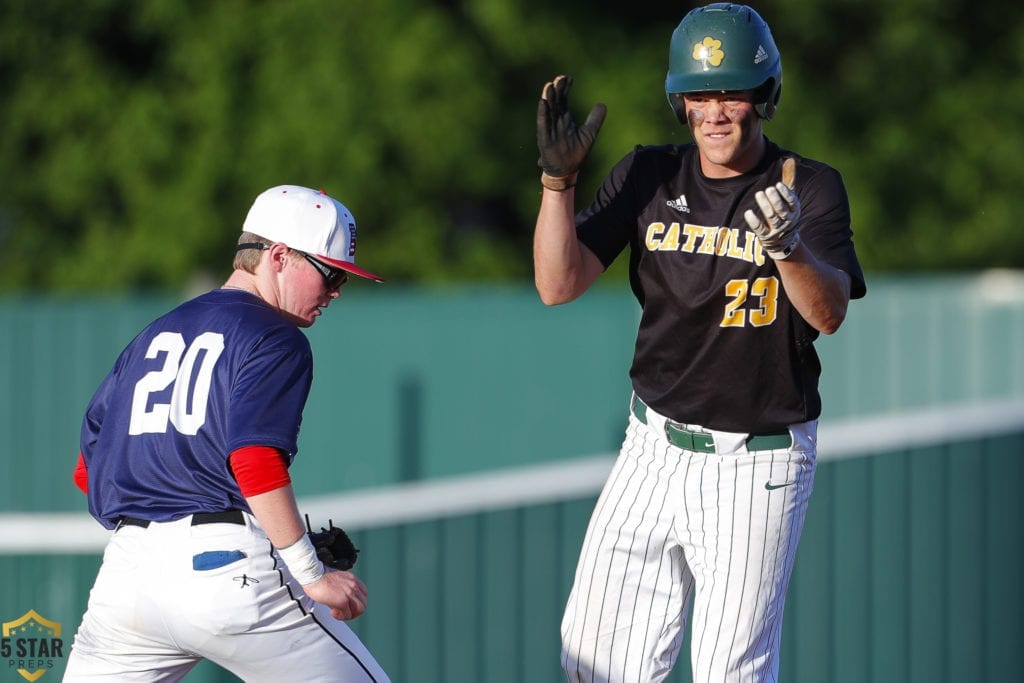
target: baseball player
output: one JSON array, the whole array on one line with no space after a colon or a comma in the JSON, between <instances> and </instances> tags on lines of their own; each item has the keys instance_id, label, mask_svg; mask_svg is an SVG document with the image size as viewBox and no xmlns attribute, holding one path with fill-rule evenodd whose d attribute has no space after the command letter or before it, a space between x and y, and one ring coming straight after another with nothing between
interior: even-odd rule
<instances>
[{"instance_id":1,"label":"baseball player","mask_svg":"<svg viewBox=\"0 0 1024 683\"><path fill-rule=\"evenodd\" d=\"M688 12L671 36L666 90L670 106L694 138L691 144L635 147L610 171L593 202L575 214L574 189L579 167L590 151L607 111L598 104L578 127L567 107L572 79L561 75L543 87L537 119L543 191L534 240L535 282L542 301L552 306L577 299L627 246L630 285L642 309L632 365L627 429L621 451L589 522L562 624L562 666L569 681L661 681L669 674L679 653L686 616L692 605L690 658L694 682L776 682L784 602L815 473L820 364L812 343L820 333L835 333L844 319L850 299L865 295L864 279L853 247L847 196L840 175L827 165L786 151L764 137L763 127L779 106L782 81L781 58L766 22L748 6L716 3Z\"/></svg>"},{"instance_id":2,"label":"baseball player","mask_svg":"<svg viewBox=\"0 0 1024 683\"><path fill-rule=\"evenodd\" d=\"M270 188L257 197L245 219L231 274L222 287L188 301L151 323L124 349L88 405L81 431L81 451L74 479L87 496L90 513L112 533L67 665L65 681L178 681L204 657L248 681L388 682L387 675L343 620L356 619L366 608L367 588L354 574L325 566L318 557L296 505L289 474L312 377L311 347L301 328L310 327L337 297L350 274L382 282L379 277L355 265L356 226L348 208L322 191L287 185Z\"/></svg>"}]
</instances>

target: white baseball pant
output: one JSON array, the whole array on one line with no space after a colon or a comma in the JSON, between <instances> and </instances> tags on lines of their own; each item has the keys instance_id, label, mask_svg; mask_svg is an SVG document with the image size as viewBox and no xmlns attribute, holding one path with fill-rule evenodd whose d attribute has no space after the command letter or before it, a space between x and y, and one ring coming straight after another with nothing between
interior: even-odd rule
<instances>
[{"instance_id":1,"label":"white baseball pant","mask_svg":"<svg viewBox=\"0 0 1024 683\"><path fill-rule=\"evenodd\" d=\"M112 534L68 660L64 682L104 682L179 681L204 657L246 681L275 682L291 680L384 683L390 680L349 626L331 616L330 609L309 599L274 552L269 540L251 515L245 514L245 525L220 523L191 526L189 517L169 523L152 523L146 528L122 526Z\"/></svg>"}]
</instances>

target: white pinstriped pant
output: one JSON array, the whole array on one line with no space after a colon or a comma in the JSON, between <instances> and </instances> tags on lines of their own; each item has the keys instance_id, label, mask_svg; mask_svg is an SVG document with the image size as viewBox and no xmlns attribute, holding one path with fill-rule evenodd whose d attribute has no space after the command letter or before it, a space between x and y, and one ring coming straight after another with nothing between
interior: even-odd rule
<instances>
[{"instance_id":1,"label":"white pinstriped pant","mask_svg":"<svg viewBox=\"0 0 1024 683\"><path fill-rule=\"evenodd\" d=\"M687 611L692 600L691 657L693 683L764 683L777 681L779 645L785 597L813 483L816 459L816 421L791 426L792 448L747 452L743 435L712 431L717 453L709 454L680 450L665 437L664 418L648 408L646 425L632 415L619 456L600 496L588 526L562 624L562 665L569 682L660 682L669 674L680 650Z\"/></svg>"}]
</instances>

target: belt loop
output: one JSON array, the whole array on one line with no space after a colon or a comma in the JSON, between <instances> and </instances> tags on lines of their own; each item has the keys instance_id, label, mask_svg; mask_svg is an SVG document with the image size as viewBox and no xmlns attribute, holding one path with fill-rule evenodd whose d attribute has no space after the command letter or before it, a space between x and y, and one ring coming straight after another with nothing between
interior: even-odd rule
<instances>
[{"instance_id":1,"label":"belt loop","mask_svg":"<svg viewBox=\"0 0 1024 683\"><path fill-rule=\"evenodd\" d=\"M631 399L631 410L636 418L642 423L647 424L647 407L639 397L633 392Z\"/></svg>"}]
</instances>

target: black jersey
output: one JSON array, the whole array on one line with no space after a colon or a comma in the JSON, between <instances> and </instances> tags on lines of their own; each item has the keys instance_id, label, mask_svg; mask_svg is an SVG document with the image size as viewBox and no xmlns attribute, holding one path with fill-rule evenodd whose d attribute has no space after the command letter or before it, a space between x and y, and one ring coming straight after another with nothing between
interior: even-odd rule
<instances>
[{"instance_id":1,"label":"black jersey","mask_svg":"<svg viewBox=\"0 0 1024 683\"><path fill-rule=\"evenodd\" d=\"M783 155L797 158L795 190L801 202L800 237L821 260L851 275L853 299L866 294L864 278L853 247L848 198L840 174L826 164L796 156L769 142L762 162L747 174L723 179L706 178L700 169L696 145L639 146L614 167L591 204L576 216L578 238L608 267L628 244L630 248L630 286L643 309L630 374L636 395L655 410L678 421L725 431L758 433L817 418L822 410L818 386L821 365L812 344L819 334L797 312L786 295L774 261L766 255L742 216L747 209L757 209L754 194L780 181Z\"/></svg>"}]
</instances>

